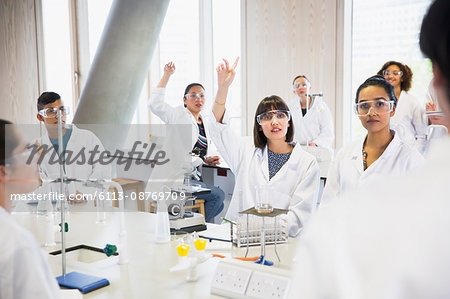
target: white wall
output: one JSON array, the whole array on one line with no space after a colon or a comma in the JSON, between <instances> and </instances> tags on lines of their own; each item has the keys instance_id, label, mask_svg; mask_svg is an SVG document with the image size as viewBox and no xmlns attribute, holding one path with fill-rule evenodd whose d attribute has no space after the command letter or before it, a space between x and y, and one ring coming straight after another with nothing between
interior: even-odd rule
<instances>
[{"instance_id":1,"label":"white wall","mask_svg":"<svg viewBox=\"0 0 450 299\"><path fill-rule=\"evenodd\" d=\"M329 106L335 118L338 133L337 138L338 148L346 137L342 133L350 130L346 126L342 113L344 91L351 88L350 80L344 78L351 76L347 69L351 69L351 60L345 61L344 57L350 57L348 52L351 45L351 1L342 0L242 0L243 59L241 67L243 68L243 111L246 111L247 119L245 130L248 136L252 134L254 114L257 106L261 99L268 95L277 94L287 101L293 98L292 87L292 80L297 75L304 74L309 78L312 84L312 93L323 91L325 101ZM336 118L336 111L340 113Z\"/></svg>"}]
</instances>

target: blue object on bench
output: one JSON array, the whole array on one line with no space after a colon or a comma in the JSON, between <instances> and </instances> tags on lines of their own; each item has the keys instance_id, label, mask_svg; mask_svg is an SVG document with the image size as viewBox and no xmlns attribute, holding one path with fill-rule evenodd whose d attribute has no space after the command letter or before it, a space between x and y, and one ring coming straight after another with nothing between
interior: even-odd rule
<instances>
[{"instance_id":1,"label":"blue object on bench","mask_svg":"<svg viewBox=\"0 0 450 299\"><path fill-rule=\"evenodd\" d=\"M111 283L107 279L89 275L77 272L71 272L67 274L66 273L65 277L61 276L57 277L58 284L61 286L80 290L84 294L95 290L109 285Z\"/></svg>"}]
</instances>

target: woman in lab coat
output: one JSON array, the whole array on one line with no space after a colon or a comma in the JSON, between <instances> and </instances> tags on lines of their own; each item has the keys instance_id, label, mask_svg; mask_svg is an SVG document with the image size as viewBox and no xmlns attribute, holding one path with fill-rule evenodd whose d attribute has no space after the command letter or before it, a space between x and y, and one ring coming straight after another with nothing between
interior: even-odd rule
<instances>
[{"instance_id":1,"label":"woman in lab coat","mask_svg":"<svg viewBox=\"0 0 450 299\"><path fill-rule=\"evenodd\" d=\"M239 211L256 206L256 188L260 186L271 186L273 191L271 198L273 208L289 209L287 216L289 236L296 236L301 230L315 208L317 203L319 187L319 169L315 158L293 143L294 127L287 104L277 96L270 96L263 99L257 108L254 120L254 145L247 144L237 136L227 124L225 107L228 89L234 78L237 60L231 68L225 59L225 65L221 64L217 69L218 75L218 90L213 109L216 121L212 123L210 129L215 143L224 159L228 164L236 177L236 183L231 202L226 217L232 220L237 220Z\"/></svg>"},{"instance_id":2,"label":"woman in lab coat","mask_svg":"<svg viewBox=\"0 0 450 299\"><path fill-rule=\"evenodd\" d=\"M36 241L30 233L20 226L8 212L10 207L9 195L31 192L39 185L39 176L35 159L28 164L29 152L26 151L26 146L16 130L8 121L0 120L0 238L0 246L2 250L0 257L0 298L60 298L60 292L55 278L49 267L45 256Z\"/></svg>"},{"instance_id":3,"label":"woman in lab coat","mask_svg":"<svg viewBox=\"0 0 450 299\"><path fill-rule=\"evenodd\" d=\"M412 145L421 153L423 153L425 149L425 139L427 126L424 108L417 99L408 93L411 86L413 73L407 65L396 61L387 61L378 72L377 75L383 76L388 82L394 86L394 91L395 95L398 100L395 115L391 120L391 126L402 138L406 142Z\"/></svg>"},{"instance_id":4,"label":"woman in lab coat","mask_svg":"<svg viewBox=\"0 0 450 299\"><path fill-rule=\"evenodd\" d=\"M327 148L331 150L334 137L333 119L332 118L331 113L325 102L319 97L311 97L311 85L306 76L301 75L294 78L293 83L293 92L296 96L296 98L289 102L288 105L292 115L292 119L295 127L295 135L294 139L302 145L314 146Z\"/></svg>"},{"instance_id":5,"label":"woman in lab coat","mask_svg":"<svg viewBox=\"0 0 450 299\"><path fill-rule=\"evenodd\" d=\"M365 186L372 180L379 176L383 177L390 175L403 174L412 169L419 167L424 160L421 154L415 149L403 141L395 131L390 129L390 119L396 112L397 99L395 95L393 86L380 76L373 76L366 80L357 90L355 102L355 111L367 133L364 139L356 141L340 150L331 165L327 176L327 180L323 194L321 204L326 204L335 199Z\"/></svg>"},{"instance_id":6,"label":"woman in lab coat","mask_svg":"<svg viewBox=\"0 0 450 299\"><path fill-rule=\"evenodd\" d=\"M199 156L192 159L192 166L195 172L197 172L197 168L204 163L214 166L220 164L218 156L211 156L212 149L208 124L208 115L202 114L202 110L205 104L205 91L202 85L198 83L189 84L186 88L183 97L184 106L172 107L164 101L166 87L171 75L175 72L175 66L171 61L164 66L164 74L157 86L152 92L148 105L149 109L162 120L165 124L182 124L191 125L191 143L192 153L196 154ZM193 182L211 190L211 194L201 195L200 198L206 200L205 205L205 219L208 223L223 210L224 206L223 202L225 195L220 188L206 184L200 181L198 175Z\"/></svg>"},{"instance_id":7,"label":"woman in lab coat","mask_svg":"<svg viewBox=\"0 0 450 299\"><path fill-rule=\"evenodd\" d=\"M319 212L310 223L296 249L297 255L293 281L299 282L293 285L289 298L320 299L324 298L345 299L354 298L377 299L433 299L450 298L450 290L448 280L450 276L450 219L448 215L450 210L449 196L450 192L450 138L438 145L420 172L391 180L384 178L368 189L352 195L330 208ZM438 101L445 116L450 118L450 22L450 0L435 0L430 6L422 24L420 35L420 46L422 51L433 63L434 84Z\"/></svg>"}]
</instances>

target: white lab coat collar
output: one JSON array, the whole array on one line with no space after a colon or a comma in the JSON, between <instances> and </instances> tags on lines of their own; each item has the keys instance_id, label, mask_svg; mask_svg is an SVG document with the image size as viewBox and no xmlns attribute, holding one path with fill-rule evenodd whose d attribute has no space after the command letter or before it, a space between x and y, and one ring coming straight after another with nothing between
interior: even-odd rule
<instances>
[{"instance_id":1,"label":"white lab coat collar","mask_svg":"<svg viewBox=\"0 0 450 299\"><path fill-rule=\"evenodd\" d=\"M267 144L263 149L257 149L256 154L259 158L261 170L262 171L267 182L271 181L275 181L279 177L284 177L284 173L287 171L288 167L294 170L298 168L300 159L301 151L303 151L300 146L293 143L293 150L289 159L290 163L285 163L270 181L268 162L268 148Z\"/></svg>"},{"instance_id":2,"label":"white lab coat collar","mask_svg":"<svg viewBox=\"0 0 450 299\"><path fill-rule=\"evenodd\" d=\"M370 166L364 172L363 167L363 163L362 154L364 143L367 137L367 135L359 141L360 147L354 147L352 153L351 159L355 168L356 168L362 177L365 176L370 175L371 169L373 169L372 165L373 166L377 164L383 163L383 160L389 160L391 156L395 154L398 148L402 142L400 138L396 132L391 129L391 133L394 137L388 145L385 150L379 158Z\"/></svg>"},{"instance_id":3,"label":"white lab coat collar","mask_svg":"<svg viewBox=\"0 0 450 299\"><path fill-rule=\"evenodd\" d=\"M296 97L289 103L291 103L293 104L292 108L301 112L302 110L300 102L300 98ZM314 97L311 103L310 101L310 107L306 110L309 111L316 108L320 101L315 98ZM309 118L311 114L306 113L304 116L302 112L298 115L302 118Z\"/></svg>"}]
</instances>

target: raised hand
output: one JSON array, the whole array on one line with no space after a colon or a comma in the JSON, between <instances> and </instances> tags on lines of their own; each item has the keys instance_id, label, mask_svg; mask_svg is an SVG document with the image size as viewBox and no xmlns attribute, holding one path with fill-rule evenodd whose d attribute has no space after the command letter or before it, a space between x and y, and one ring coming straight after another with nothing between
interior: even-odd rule
<instances>
[{"instance_id":1,"label":"raised hand","mask_svg":"<svg viewBox=\"0 0 450 299\"><path fill-rule=\"evenodd\" d=\"M175 71L175 64L172 62L167 63L164 67L164 75L171 76Z\"/></svg>"},{"instance_id":2,"label":"raised hand","mask_svg":"<svg viewBox=\"0 0 450 299\"><path fill-rule=\"evenodd\" d=\"M157 86L157 88L164 88L166 87L170 77L175 71L175 64L172 62L168 62L164 67L164 73L160 81Z\"/></svg>"},{"instance_id":3,"label":"raised hand","mask_svg":"<svg viewBox=\"0 0 450 299\"><path fill-rule=\"evenodd\" d=\"M239 60L239 57L237 57L233 65L230 68L229 62L225 59L223 59L224 63L220 63L218 67L216 68L218 76L218 88L222 87L227 88L230 86L234 79L236 73L235 71L237 64Z\"/></svg>"}]
</instances>

